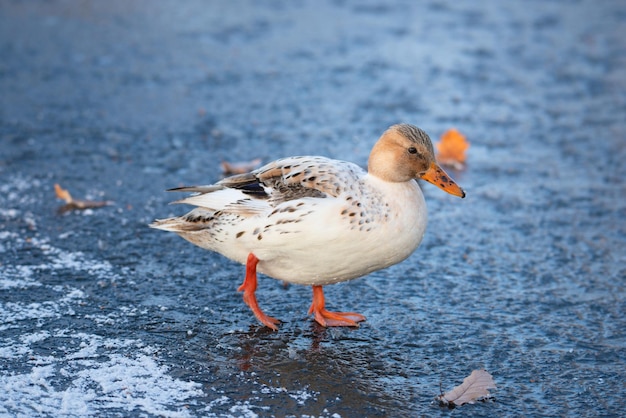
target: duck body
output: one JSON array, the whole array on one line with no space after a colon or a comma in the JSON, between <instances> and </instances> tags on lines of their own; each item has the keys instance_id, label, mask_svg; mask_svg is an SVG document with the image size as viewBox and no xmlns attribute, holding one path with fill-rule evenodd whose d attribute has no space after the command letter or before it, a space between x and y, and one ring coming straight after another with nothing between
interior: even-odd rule
<instances>
[{"instance_id":1,"label":"duck body","mask_svg":"<svg viewBox=\"0 0 626 418\"><path fill-rule=\"evenodd\" d=\"M414 181L397 183L387 182L369 174L355 164L321 157L294 157L275 161L247 175L246 188L238 188L240 177L228 178L216 185L193 190L212 190L178 201L199 207L184 216L157 221L154 227L175 232L185 239L203 248L216 252L245 265L248 254L254 253L259 260L257 270L270 277L295 284L312 285L325 285L353 279L400 262L406 258L417 248L423 237L426 225L426 206L419 185ZM310 196L309 190L282 192L263 184L264 173L280 171L280 183L285 178L313 178L320 195Z\"/></svg>"},{"instance_id":2,"label":"duck body","mask_svg":"<svg viewBox=\"0 0 626 418\"><path fill-rule=\"evenodd\" d=\"M322 286L353 279L390 266L407 258L420 245L428 222L426 206L420 187L415 179L422 178L455 195L464 197L464 192L436 164L431 142L425 132L411 125L394 125L386 131L373 148L366 171L353 163L314 156L291 157L277 160L249 173L232 176L212 185L176 188L171 190L191 192L196 194L176 202L197 207L183 216L154 221L151 227L174 232L194 244L246 265L246 277L240 289L244 291L244 299L260 321L274 330L279 321L264 314L259 308L254 295L257 282L256 271L286 282L313 286L314 296L310 312L315 314L316 321L325 326L353 326L366 318L351 312L336 313L325 310Z\"/></svg>"}]
</instances>

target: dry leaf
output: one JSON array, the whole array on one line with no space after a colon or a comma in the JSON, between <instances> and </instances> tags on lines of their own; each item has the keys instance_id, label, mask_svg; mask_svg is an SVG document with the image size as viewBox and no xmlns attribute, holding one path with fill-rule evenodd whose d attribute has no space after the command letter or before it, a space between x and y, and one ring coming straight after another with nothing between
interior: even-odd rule
<instances>
[{"instance_id":1,"label":"dry leaf","mask_svg":"<svg viewBox=\"0 0 626 418\"><path fill-rule=\"evenodd\" d=\"M479 400L490 397L489 389L495 389L496 387L491 374L484 370L474 370L469 376L465 378L462 384L447 392L437 397L441 405L450 406L448 407L460 406L467 403L474 403Z\"/></svg>"},{"instance_id":2,"label":"dry leaf","mask_svg":"<svg viewBox=\"0 0 626 418\"><path fill-rule=\"evenodd\" d=\"M55 184L54 187L57 198L64 200L67 203L59 208L59 212L62 213L72 210L83 210L91 208L96 208L110 205L113 203L109 201L101 201L79 200L73 199L69 191L62 188L59 184Z\"/></svg>"},{"instance_id":3,"label":"dry leaf","mask_svg":"<svg viewBox=\"0 0 626 418\"><path fill-rule=\"evenodd\" d=\"M252 171L260 165L262 160L259 158L253 160L245 162L240 162L230 163L224 160L221 164L223 175L243 174Z\"/></svg>"},{"instance_id":4,"label":"dry leaf","mask_svg":"<svg viewBox=\"0 0 626 418\"><path fill-rule=\"evenodd\" d=\"M465 136L455 129L450 129L441 136L441 141L436 144L437 152L437 159L441 164L450 166L456 169L462 169L466 160L466 151L471 144L466 140Z\"/></svg>"},{"instance_id":5,"label":"dry leaf","mask_svg":"<svg viewBox=\"0 0 626 418\"><path fill-rule=\"evenodd\" d=\"M61 188L59 184L55 184L54 187L57 198L64 200L68 204L72 202L73 200L69 191L62 188Z\"/></svg>"}]
</instances>

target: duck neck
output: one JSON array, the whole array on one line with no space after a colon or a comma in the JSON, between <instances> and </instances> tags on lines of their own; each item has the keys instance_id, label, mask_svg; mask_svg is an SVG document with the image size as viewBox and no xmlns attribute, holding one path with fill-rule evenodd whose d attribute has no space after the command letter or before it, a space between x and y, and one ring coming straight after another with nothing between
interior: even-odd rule
<instances>
[{"instance_id":1,"label":"duck neck","mask_svg":"<svg viewBox=\"0 0 626 418\"><path fill-rule=\"evenodd\" d=\"M397 162L398 158L393 149L390 149L379 141L374 146L370 154L368 161L368 173L384 181L396 183L410 181L412 178L409 167L398 166Z\"/></svg>"}]
</instances>

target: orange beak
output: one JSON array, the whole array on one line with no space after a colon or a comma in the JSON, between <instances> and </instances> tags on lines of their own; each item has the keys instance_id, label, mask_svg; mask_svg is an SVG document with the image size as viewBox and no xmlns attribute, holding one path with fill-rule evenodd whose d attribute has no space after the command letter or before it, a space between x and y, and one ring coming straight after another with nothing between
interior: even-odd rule
<instances>
[{"instance_id":1,"label":"orange beak","mask_svg":"<svg viewBox=\"0 0 626 418\"><path fill-rule=\"evenodd\" d=\"M462 188L458 186L440 166L435 162L433 162L428 170L420 178L431 183L445 191L455 196L463 198L465 197L465 193Z\"/></svg>"}]
</instances>

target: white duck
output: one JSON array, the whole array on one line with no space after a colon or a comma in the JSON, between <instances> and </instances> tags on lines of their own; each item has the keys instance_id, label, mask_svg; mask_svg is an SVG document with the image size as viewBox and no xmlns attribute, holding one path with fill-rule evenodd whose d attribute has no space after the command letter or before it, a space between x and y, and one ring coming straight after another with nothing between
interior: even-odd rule
<instances>
[{"instance_id":1,"label":"white duck","mask_svg":"<svg viewBox=\"0 0 626 418\"><path fill-rule=\"evenodd\" d=\"M278 320L265 314L259 307L256 299L257 271L279 280L313 287L313 301L309 311L321 326L355 326L366 317L352 312L331 312L326 310L322 286L353 279L400 262L408 257L421 243L427 223L427 210L421 190L415 179L423 179L456 196L465 197L465 192L437 165L430 137L422 130L410 124L393 125L384 132L371 151L367 172L353 163L314 156L291 157L277 160L249 173L226 178L213 185L175 188L171 190L197 193L176 202L198 206L184 216L154 221L150 227L174 232L194 244L246 265L246 277L239 288L246 303L260 322L272 329L277 330Z\"/></svg>"}]
</instances>

